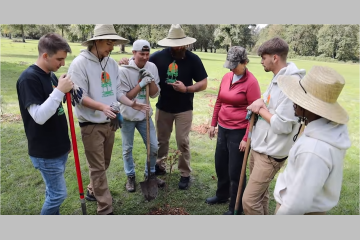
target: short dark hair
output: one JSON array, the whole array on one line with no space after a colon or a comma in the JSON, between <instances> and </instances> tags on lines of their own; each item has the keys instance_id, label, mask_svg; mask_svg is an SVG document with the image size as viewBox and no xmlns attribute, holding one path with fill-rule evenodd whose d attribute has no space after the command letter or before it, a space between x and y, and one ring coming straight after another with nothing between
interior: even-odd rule
<instances>
[{"instance_id":1,"label":"short dark hair","mask_svg":"<svg viewBox=\"0 0 360 240\"><path fill-rule=\"evenodd\" d=\"M58 34L54 33L49 33L47 34L42 36L39 41L38 44L38 49L39 55L40 55L46 52L48 55L52 56L52 55L57 53L57 51L62 50L70 53L72 52L70 47L66 40Z\"/></svg>"},{"instance_id":2,"label":"short dark hair","mask_svg":"<svg viewBox=\"0 0 360 240\"><path fill-rule=\"evenodd\" d=\"M274 54L279 55L282 59L286 60L288 52L289 52L289 47L287 43L282 39L278 37L275 37L265 42L259 47L258 51L258 55L261 56L265 54L273 55Z\"/></svg>"}]
</instances>

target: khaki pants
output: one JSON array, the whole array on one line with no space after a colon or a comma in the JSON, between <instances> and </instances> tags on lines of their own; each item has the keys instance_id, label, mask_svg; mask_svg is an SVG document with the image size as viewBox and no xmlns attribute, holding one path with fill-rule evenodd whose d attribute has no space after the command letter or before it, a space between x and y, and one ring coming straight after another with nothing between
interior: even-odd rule
<instances>
[{"instance_id":1,"label":"khaki pants","mask_svg":"<svg viewBox=\"0 0 360 240\"><path fill-rule=\"evenodd\" d=\"M178 160L178 169L183 177L189 177L192 170L190 167L190 158L189 135L191 128L193 115L192 110L180 113L174 114L170 113L157 109L155 118L159 149L158 150L158 157L156 162L160 169L165 170L166 166L166 162L168 154L169 148L169 141L172 131L174 120L175 124L176 140L178 149L182 153Z\"/></svg>"},{"instance_id":2,"label":"khaki pants","mask_svg":"<svg viewBox=\"0 0 360 240\"><path fill-rule=\"evenodd\" d=\"M248 183L245 189L244 194L242 200L243 207L245 215L269 215L269 210L268 208L269 204L269 192L268 190L270 183L276 174L281 168L286 161L278 162L264 154L259 153L251 150L250 160L249 161L250 175Z\"/></svg>"},{"instance_id":3,"label":"khaki pants","mask_svg":"<svg viewBox=\"0 0 360 240\"><path fill-rule=\"evenodd\" d=\"M87 160L89 171L90 182L87 188L90 194L93 194L97 200L97 213L100 215L105 215L113 211L112 202L112 197L109 189L106 175L106 171L110 164L111 157L114 141L115 136L115 132L111 130L110 123L104 124L97 124L89 125L81 127L81 134Z\"/></svg>"},{"instance_id":4,"label":"khaki pants","mask_svg":"<svg viewBox=\"0 0 360 240\"><path fill-rule=\"evenodd\" d=\"M326 215L326 212L311 212L310 213L306 213L303 215ZM277 203L276 208L274 214L276 214L281 205L282 204Z\"/></svg>"}]
</instances>

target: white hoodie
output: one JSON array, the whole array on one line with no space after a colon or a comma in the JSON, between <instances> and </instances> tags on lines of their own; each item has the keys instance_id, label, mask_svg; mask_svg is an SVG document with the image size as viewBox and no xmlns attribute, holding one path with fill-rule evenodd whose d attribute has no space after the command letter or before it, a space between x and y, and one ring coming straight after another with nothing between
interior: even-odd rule
<instances>
[{"instance_id":1,"label":"white hoodie","mask_svg":"<svg viewBox=\"0 0 360 240\"><path fill-rule=\"evenodd\" d=\"M251 140L251 148L256 152L268 155L272 157L280 159L288 156L289 151L293 143L293 137L298 131L300 125L298 122L298 118L294 116L293 102L284 95L277 83L278 76L283 75L289 75L298 76L299 80L305 76L305 70L303 69L299 70L294 63L290 62L275 75L263 96L264 101L269 111L273 115L270 120L270 124L259 116L259 118L253 130Z\"/></svg>"},{"instance_id":2,"label":"white hoodie","mask_svg":"<svg viewBox=\"0 0 360 240\"><path fill-rule=\"evenodd\" d=\"M130 60L129 65L125 66L119 66L120 76L120 93L125 95L139 84L139 72L140 68L138 68L134 60ZM146 113L134 109L121 103L120 108L121 114L123 118L129 121L141 121L145 119ZM153 75L155 79L155 83L158 88L158 92L152 96L149 97L156 98L160 93L158 69L154 63L147 61L143 68L145 69ZM135 98L137 103L141 103L146 104L146 87L144 86L140 92L139 92ZM149 117L151 117L153 113L153 110L150 105Z\"/></svg>"},{"instance_id":3,"label":"white hoodie","mask_svg":"<svg viewBox=\"0 0 360 240\"><path fill-rule=\"evenodd\" d=\"M275 200L281 205L276 214L302 215L311 212L325 212L330 210L338 203L340 195L342 183L343 161L347 150L351 145L346 125L335 123L324 118L321 118L309 123L301 136L296 142L290 151L287 165L283 173L279 174L275 187L274 194Z\"/></svg>"},{"instance_id":4,"label":"white hoodie","mask_svg":"<svg viewBox=\"0 0 360 240\"><path fill-rule=\"evenodd\" d=\"M108 75L107 79L111 78L110 81L103 81L105 80L102 76L102 69L100 65L99 60L94 54L87 50L81 50L80 54L72 62L68 70L68 74L70 74L72 81L84 90L84 96L87 96L96 101L110 106L114 102L122 96L119 90L120 85L119 74L119 68L117 63L114 59L107 57L104 58L101 63L102 67L105 67L105 70ZM75 109L75 114L79 121L80 122L88 122L99 123L110 122L105 114L101 111L91 109L80 104L76 104Z\"/></svg>"}]
</instances>

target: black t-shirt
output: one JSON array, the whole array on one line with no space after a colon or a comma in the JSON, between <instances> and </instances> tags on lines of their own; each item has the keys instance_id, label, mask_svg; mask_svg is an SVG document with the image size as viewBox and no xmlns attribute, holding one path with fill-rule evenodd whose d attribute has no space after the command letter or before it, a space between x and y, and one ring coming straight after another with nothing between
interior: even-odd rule
<instances>
[{"instance_id":1,"label":"black t-shirt","mask_svg":"<svg viewBox=\"0 0 360 240\"><path fill-rule=\"evenodd\" d=\"M28 140L28 152L30 156L42 158L54 158L59 157L67 153L70 149L70 140L69 138L67 121L65 113L61 102L55 114L48 119L43 125L37 124L26 109L33 104L42 105L52 92L54 87L58 85L58 80L52 72L48 74L36 65L30 65L20 76L16 85L20 110L24 125L25 132Z\"/></svg>"},{"instance_id":2,"label":"black t-shirt","mask_svg":"<svg viewBox=\"0 0 360 240\"><path fill-rule=\"evenodd\" d=\"M170 48L166 48L151 54L149 61L154 63L158 69L160 81L159 85L161 89L156 106L159 109L171 113L178 113L193 110L193 103L194 93L182 93L174 90L172 86L166 83L166 79L174 80L178 80L183 82L185 86L189 86L193 85L193 81L198 82L206 78L207 78L207 73L200 58L195 54L187 50L184 59L176 60L171 56Z\"/></svg>"}]
</instances>

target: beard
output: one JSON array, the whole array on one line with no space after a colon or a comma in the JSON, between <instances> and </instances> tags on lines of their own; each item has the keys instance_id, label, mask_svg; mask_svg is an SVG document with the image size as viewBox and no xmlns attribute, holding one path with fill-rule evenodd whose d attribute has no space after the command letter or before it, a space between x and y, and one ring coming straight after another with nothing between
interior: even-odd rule
<instances>
[{"instance_id":1,"label":"beard","mask_svg":"<svg viewBox=\"0 0 360 240\"><path fill-rule=\"evenodd\" d=\"M174 50L176 49L171 48L171 52L172 56L176 59L181 59L185 57L186 48L178 49Z\"/></svg>"}]
</instances>

